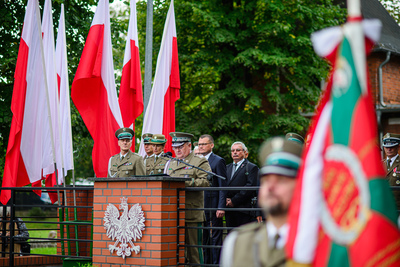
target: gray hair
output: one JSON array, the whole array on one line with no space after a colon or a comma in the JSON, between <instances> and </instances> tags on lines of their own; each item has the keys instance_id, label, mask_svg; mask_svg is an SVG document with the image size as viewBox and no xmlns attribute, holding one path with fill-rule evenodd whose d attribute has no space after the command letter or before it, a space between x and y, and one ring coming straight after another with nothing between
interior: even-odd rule
<instances>
[{"instance_id":1,"label":"gray hair","mask_svg":"<svg viewBox=\"0 0 400 267\"><path fill-rule=\"evenodd\" d=\"M243 142L238 141L234 142L231 146L231 150L233 146L237 144L241 145L244 151L247 152L248 152L248 150L246 146Z\"/></svg>"}]
</instances>

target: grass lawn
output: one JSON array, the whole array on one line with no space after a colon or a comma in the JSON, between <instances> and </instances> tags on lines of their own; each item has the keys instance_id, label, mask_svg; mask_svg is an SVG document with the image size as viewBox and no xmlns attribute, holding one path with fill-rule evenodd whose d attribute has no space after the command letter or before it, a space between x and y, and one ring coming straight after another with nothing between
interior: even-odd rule
<instances>
[{"instance_id":1,"label":"grass lawn","mask_svg":"<svg viewBox=\"0 0 400 267\"><path fill-rule=\"evenodd\" d=\"M38 238L47 238L49 235L50 231L56 231L56 233L59 226L58 224L53 224L48 222L57 222L57 218L47 218L43 220L40 220L36 218L25 218L23 219L29 232L29 236L31 237ZM57 248L55 247L49 247L47 248L31 248L31 253L34 254L45 254L50 255L57 254ZM36 223L30 222L32 221L37 221L38 223L34 222ZM30 241L34 241L36 240L30 239Z\"/></svg>"}]
</instances>

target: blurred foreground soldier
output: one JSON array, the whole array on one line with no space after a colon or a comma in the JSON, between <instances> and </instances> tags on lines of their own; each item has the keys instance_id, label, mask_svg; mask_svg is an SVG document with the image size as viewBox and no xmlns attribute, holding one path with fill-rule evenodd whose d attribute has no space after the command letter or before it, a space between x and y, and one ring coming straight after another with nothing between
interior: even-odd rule
<instances>
[{"instance_id":1,"label":"blurred foreground soldier","mask_svg":"<svg viewBox=\"0 0 400 267\"><path fill-rule=\"evenodd\" d=\"M165 167L166 167L169 160L168 161L168 158L161 157L164 152L164 148L167 141L167 140L164 135L160 134L154 134L150 140L151 141L149 141L153 148L154 153L152 157L148 158L147 163L148 163L146 167L146 175L153 175L166 173Z\"/></svg>"},{"instance_id":2,"label":"blurred foreground soldier","mask_svg":"<svg viewBox=\"0 0 400 267\"><path fill-rule=\"evenodd\" d=\"M304 138L300 135L296 133L287 133L285 136L285 137L287 140L296 142L302 145L304 144Z\"/></svg>"},{"instance_id":3,"label":"blurred foreground soldier","mask_svg":"<svg viewBox=\"0 0 400 267\"><path fill-rule=\"evenodd\" d=\"M134 136L134 132L132 129L124 127L117 130L115 134L118 140L118 145L120 148L120 153L115 155L110 158L108 166L108 177L129 177L134 176L145 175L145 169L144 165L143 158L130 150L132 143L132 139Z\"/></svg>"},{"instance_id":4,"label":"blurred foreground soldier","mask_svg":"<svg viewBox=\"0 0 400 267\"><path fill-rule=\"evenodd\" d=\"M223 217L225 213L224 209L226 204L225 199L226 192L222 190L220 191L205 191L204 196L204 208L214 208L219 210L207 211L205 212L206 218L206 227L223 227ZM226 165L225 160L221 157L213 153L212 149L214 148L214 138L210 135L206 134L201 136L200 136L198 145L199 147L199 151L208 161L213 172L223 177L227 178ZM222 245L222 241L223 231L214 229L205 229L203 232L203 245ZM219 264L221 248L203 248L204 256L204 264ZM226 181L215 176L214 176L211 182L211 187L220 187L221 189L226 186Z\"/></svg>"},{"instance_id":5,"label":"blurred foreground soldier","mask_svg":"<svg viewBox=\"0 0 400 267\"><path fill-rule=\"evenodd\" d=\"M207 160L207 159L197 156L191 151L191 140L194 135L187 133L175 132L171 132L170 135L172 138L172 146L177 158L194 166L196 166L210 172L211 168ZM168 170L168 174L173 177L182 177L191 178L191 180L185 182L186 187L209 187L209 182L207 179L208 174L205 172L187 165L183 163L175 161L171 161ZM186 209L200 209L204 208L204 191L188 191L186 194ZM201 227L202 223L205 219L205 215L203 210L187 210L185 213L185 227ZM203 264L203 255L201 247L185 247L185 256L188 263ZM185 229L185 245L199 245L202 241L202 229Z\"/></svg>"},{"instance_id":6,"label":"blurred foreground soldier","mask_svg":"<svg viewBox=\"0 0 400 267\"><path fill-rule=\"evenodd\" d=\"M400 135L396 134L387 133L383 138L383 147L386 155L386 159L384 161L384 166L387 172L386 177L388 180L390 186L400 186L400 161L398 152L399 150L400 139ZM397 207L400 208L400 191L396 190L393 193L395 197Z\"/></svg>"},{"instance_id":7,"label":"blurred foreground soldier","mask_svg":"<svg viewBox=\"0 0 400 267\"><path fill-rule=\"evenodd\" d=\"M245 156L248 152L247 147L241 142L234 142L231 147L231 155L234 163L227 165L227 187L253 187L257 186L258 172L258 167L245 158ZM226 222L226 227L236 227L254 221L255 219L252 215L251 209L252 207L252 200L255 195L256 197L256 190L253 191L245 190L240 191L236 190L227 191L226 196L226 208L246 208L250 211L231 211L227 210L225 214Z\"/></svg>"},{"instance_id":8,"label":"blurred foreground soldier","mask_svg":"<svg viewBox=\"0 0 400 267\"><path fill-rule=\"evenodd\" d=\"M3 251L3 244L5 247L5 252L10 252L10 237L12 236L14 237L14 247L13 252L22 253L30 253L30 244L26 242L29 238L29 233L27 228L24 222L19 218L15 218L14 230L14 234L12 235L10 230L11 210L9 206L6 207L6 211L5 218L3 208L4 207L0 207L0 236L3 230L5 230L6 239L1 238L0 240L6 243L0 242L0 250ZM10 257L7 254L6 257Z\"/></svg>"},{"instance_id":9,"label":"blurred foreground soldier","mask_svg":"<svg viewBox=\"0 0 400 267\"><path fill-rule=\"evenodd\" d=\"M232 231L225 240L221 256L221 266L225 267L238 266L262 266L266 267L285 266L286 259L284 249L288 232L287 220L289 207L291 202L296 183L296 176L301 160L302 146L298 143L287 140L281 137L274 137L262 145L259 157L262 167L260 170L260 186L258 202L264 213L266 218L266 223L253 223L242 226Z\"/></svg>"}]
</instances>

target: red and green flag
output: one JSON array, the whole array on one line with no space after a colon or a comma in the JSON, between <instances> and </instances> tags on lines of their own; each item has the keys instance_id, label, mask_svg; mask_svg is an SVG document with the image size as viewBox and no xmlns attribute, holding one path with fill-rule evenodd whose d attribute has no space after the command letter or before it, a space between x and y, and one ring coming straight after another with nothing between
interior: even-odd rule
<instances>
[{"instance_id":1,"label":"red and green flag","mask_svg":"<svg viewBox=\"0 0 400 267\"><path fill-rule=\"evenodd\" d=\"M377 124L368 79L366 55L378 39L381 25L378 20L363 20L359 17L352 17L344 26L325 29L312 35L315 51L332 62L332 73L317 113L310 129L311 141L304 151L303 164L299 171L298 184L289 214L290 229L286 246L290 266L327 266L331 267L362 266L400 266L400 233L396 225L398 216L391 191L385 176L377 140Z\"/></svg>"}]
</instances>

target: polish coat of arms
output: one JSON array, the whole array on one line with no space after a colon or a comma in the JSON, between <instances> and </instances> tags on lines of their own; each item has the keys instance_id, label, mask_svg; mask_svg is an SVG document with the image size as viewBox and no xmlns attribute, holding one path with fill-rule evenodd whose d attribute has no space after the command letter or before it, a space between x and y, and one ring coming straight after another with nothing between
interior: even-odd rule
<instances>
[{"instance_id":1,"label":"polish coat of arms","mask_svg":"<svg viewBox=\"0 0 400 267\"><path fill-rule=\"evenodd\" d=\"M142 238L142 232L145 228L145 218L141 206L138 204L133 205L128 212L128 207L127 198L121 198L121 203L119 207L122 211L121 215L117 207L112 204L109 204L105 212L104 221L104 226L106 230L107 237L116 242L112 245L109 245L109 249L112 254L116 250L117 255L122 257L131 256L133 250L137 255L140 251L140 246L135 246L133 242Z\"/></svg>"}]
</instances>

